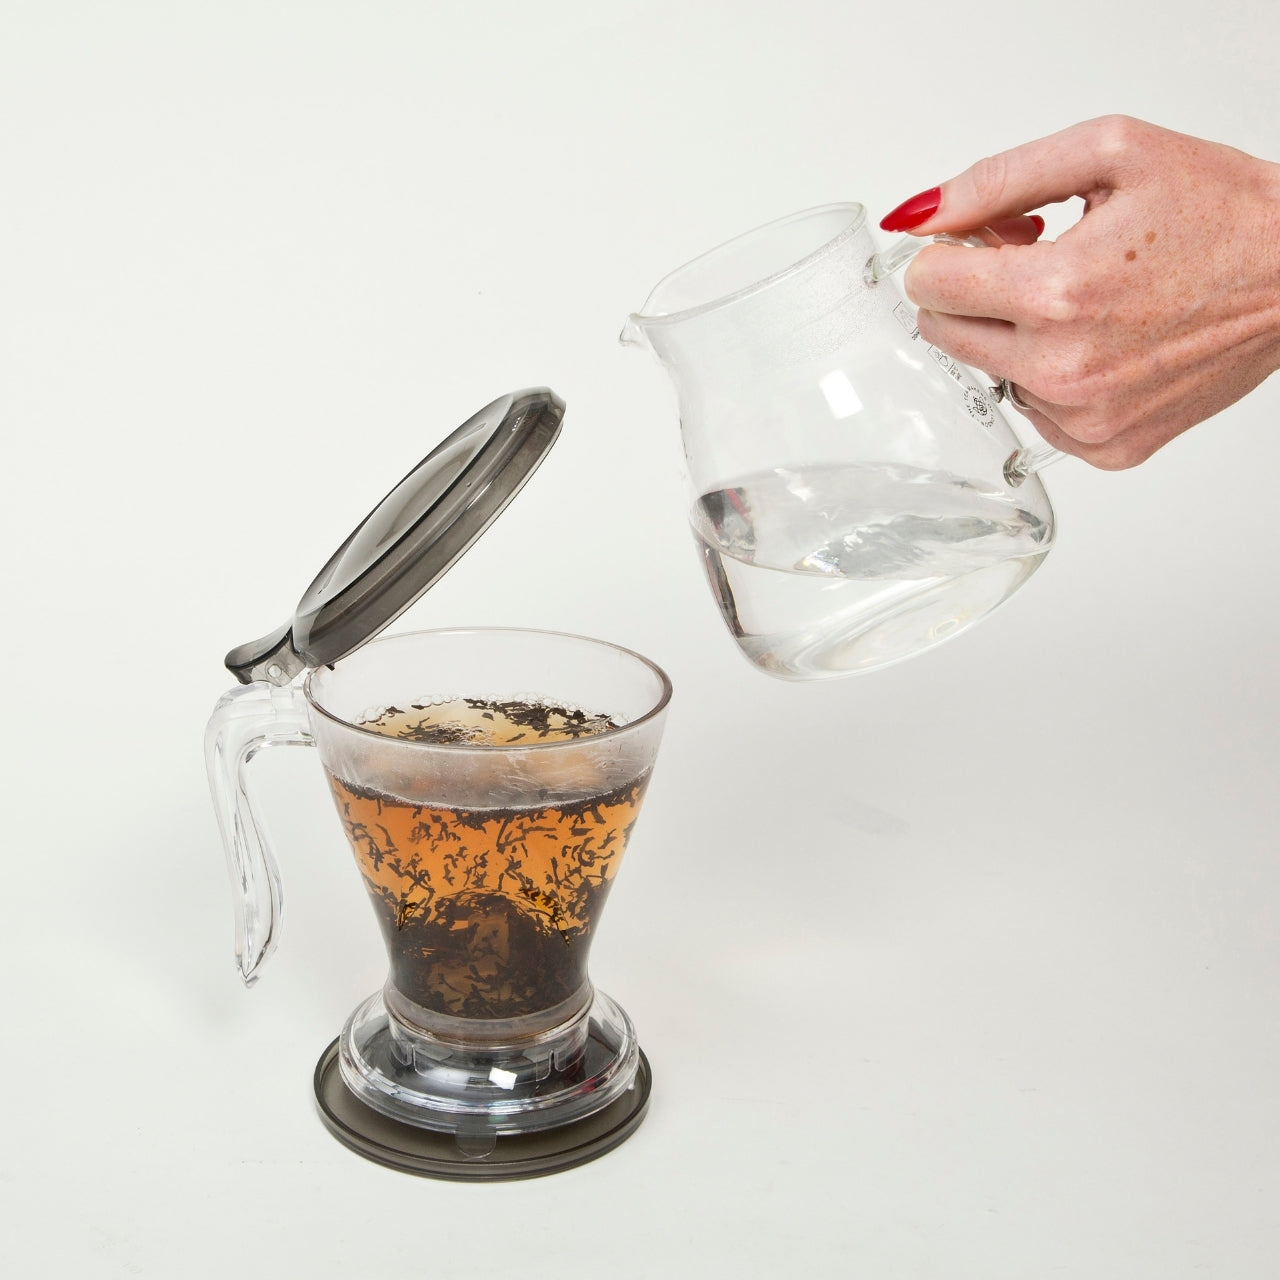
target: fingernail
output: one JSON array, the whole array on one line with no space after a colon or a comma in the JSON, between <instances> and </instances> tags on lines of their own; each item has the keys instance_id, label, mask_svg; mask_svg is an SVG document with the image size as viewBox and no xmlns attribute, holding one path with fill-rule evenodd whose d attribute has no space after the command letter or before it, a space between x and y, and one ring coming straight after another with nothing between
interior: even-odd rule
<instances>
[{"instance_id":1,"label":"fingernail","mask_svg":"<svg viewBox=\"0 0 1280 1280\"><path fill-rule=\"evenodd\" d=\"M936 212L940 204L941 192L939 187L934 187L909 199L898 206L883 218L880 223L881 229L890 232L909 231L923 224Z\"/></svg>"},{"instance_id":2,"label":"fingernail","mask_svg":"<svg viewBox=\"0 0 1280 1280\"><path fill-rule=\"evenodd\" d=\"M1037 214L1028 215L1036 228L1037 236L1043 234L1046 224L1044 218Z\"/></svg>"}]
</instances>

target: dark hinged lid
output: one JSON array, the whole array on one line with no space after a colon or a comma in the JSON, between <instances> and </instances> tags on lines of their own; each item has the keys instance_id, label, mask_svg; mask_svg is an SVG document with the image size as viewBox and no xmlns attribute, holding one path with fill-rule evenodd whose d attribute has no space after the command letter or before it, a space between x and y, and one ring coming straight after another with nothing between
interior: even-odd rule
<instances>
[{"instance_id":1,"label":"dark hinged lid","mask_svg":"<svg viewBox=\"0 0 1280 1280\"><path fill-rule=\"evenodd\" d=\"M565 403L546 387L504 395L476 414L427 455L368 515L337 550L305 592L291 620L261 639L235 648L226 656L226 667L243 683L261 680L284 685L304 669L335 662L380 632L430 588L492 523L542 461L557 436L564 413Z\"/></svg>"}]
</instances>

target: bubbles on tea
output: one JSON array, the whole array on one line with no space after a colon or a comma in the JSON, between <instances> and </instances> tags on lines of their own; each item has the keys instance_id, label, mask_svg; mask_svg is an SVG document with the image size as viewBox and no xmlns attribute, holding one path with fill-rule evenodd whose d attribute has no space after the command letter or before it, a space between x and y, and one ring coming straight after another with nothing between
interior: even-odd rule
<instances>
[{"instance_id":1,"label":"bubbles on tea","mask_svg":"<svg viewBox=\"0 0 1280 1280\"><path fill-rule=\"evenodd\" d=\"M463 744L500 747L575 739L595 735L621 726L609 715L554 705L546 701L533 699L498 700L462 697L417 700L406 708L392 706L369 710L358 722L361 726L398 739L440 745Z\"/></svg>"}]
</instances>

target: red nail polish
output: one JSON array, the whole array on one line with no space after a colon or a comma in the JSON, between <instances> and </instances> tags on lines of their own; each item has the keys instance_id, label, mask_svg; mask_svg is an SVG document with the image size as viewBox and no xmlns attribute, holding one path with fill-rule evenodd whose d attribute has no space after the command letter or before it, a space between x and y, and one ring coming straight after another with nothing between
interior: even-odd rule
<instances>
[{"instance_id":1,"label":"red nail polish","mask_svg":"<svg viewBox=\"0 0 1280 1280\"><path fill-rule=\"evenodd\" d=\"M935 187L909 199L898 206L880 221L880 229L891 232L909 231L921 225L935 214L940 204L941 192L939 187Z\"/></svg>"},{"instance_id":2,"label":"red nail polish","mask_svg":"<svg viewBox=\"0 0 1280 1280\"><path fill-rule=\"evenodd\" d=\"M1036 227L1037 235L1042 235L1046 226L1045 219L1041 216L1037 214L1029 215L1030 219Z\"/></svg>"}]
</instances>

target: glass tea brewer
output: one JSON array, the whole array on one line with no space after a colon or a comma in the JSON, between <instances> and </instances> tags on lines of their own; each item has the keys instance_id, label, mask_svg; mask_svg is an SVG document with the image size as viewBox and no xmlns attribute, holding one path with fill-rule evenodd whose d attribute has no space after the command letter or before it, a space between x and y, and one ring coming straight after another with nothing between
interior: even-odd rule
<instances>
[{"instance_id":1,"label":"glass tea brewer","mask_svg":"<svg viewBox=\"0 0 1280 1280\"><path fill-rule=\"evenodd\" d=\"M638 654L585 637L510 628L378 634L446 571L505 507L545 455L559 432L564 403L544 388L496 400L452 434L389 493L329 560L282 628L227 655L226 664L242 683L218 701L205 737L209 778L234 889L237 966L249 986L278 942L282 899L277 865L246 787L246 766L263 747L289 743L315 746L388 952L389 979L355 1010L317 1065L314 1085L323 1120L336 1137L361 1154L395 1168L438 1177L496 1179L547 1173L592 1159L622 1142L644 1119L651 1075L628 1015L589 981L587 955L654 766L672 686L662 670Z\"/></svg>"},{"instance_id":2,"label":"glass tea brewer","mask_svg":"<svg viewBox=\"0 0 1280 1280\"><path fill-rule=\"evenodd\" d=\"M920 338L913 309L890 276L926 243L909 236L880 254L860 204L838 204L805 211L744 234L665 276L622 330L621 341L650 348L676 386L690 495L690 521L721 616L744 654L762 670L785 679L814 679L867 671L901 660L962 632L1007 600L1040 566L1054 539L1054 514L1037 472L1061 455L1045 444L1025 449L998 407L1009 385L993 386ZM952 243L986 244L982 236Z\"/></svg>"}]
</instances>

